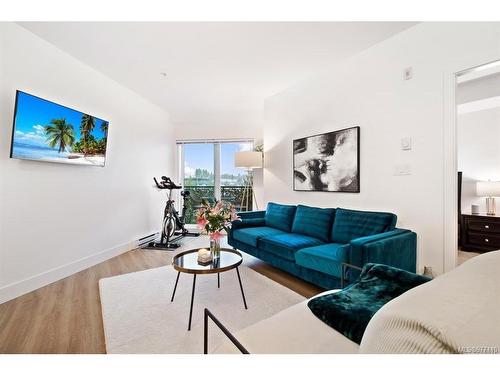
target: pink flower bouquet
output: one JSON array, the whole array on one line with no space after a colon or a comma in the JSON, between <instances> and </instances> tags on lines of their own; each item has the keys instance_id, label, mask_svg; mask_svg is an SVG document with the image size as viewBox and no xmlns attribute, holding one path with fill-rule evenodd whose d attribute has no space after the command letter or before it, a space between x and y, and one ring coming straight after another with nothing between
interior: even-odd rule
<instances>
[{"instance_id":1,"label":"pink flower bouquet","mask_svg":"<svg viewBox=\"0 0 500 375\"><path fill-rule=\"evenodd\" d=\"M196 219L197 224L203 232L209 234L211 242L211 249L215 258L219 257L220 247L220 240L224 233L231 227L231 223L236 220L241 220L237 213L235 206L227 202L219 201L212 207L206 200L197 212Z\"/></svg>"}]
</instances>

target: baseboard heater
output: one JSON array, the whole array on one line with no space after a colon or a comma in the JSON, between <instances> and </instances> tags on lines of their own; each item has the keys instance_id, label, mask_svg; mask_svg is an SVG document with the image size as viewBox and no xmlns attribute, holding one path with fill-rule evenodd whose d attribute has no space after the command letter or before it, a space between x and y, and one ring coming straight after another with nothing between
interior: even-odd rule
<instances>
[{"instance_id":1,"label":"baseboard heater","mask_svg":"<svg viewBox=\"0 0 500 375\"><path fill-rule=\"evenodd\" d=\"M159 235L159 232L157 232L138 239L137 242L137 247L141 248L146 246L150 243L155 241Z\"/></svg>"}]
</instances>

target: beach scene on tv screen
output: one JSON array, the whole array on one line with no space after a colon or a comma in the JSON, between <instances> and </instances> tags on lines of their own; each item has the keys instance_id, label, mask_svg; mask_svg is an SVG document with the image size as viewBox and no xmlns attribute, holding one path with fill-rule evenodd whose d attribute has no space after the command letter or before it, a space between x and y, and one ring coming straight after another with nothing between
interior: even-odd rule
<instances>
[{"instance_id":1,"label":"beach scene on tv screen","mask_svg":"<svg viewBox=\"0 0 500 375\"><path fill-rule=\"evenodd\" d=\"M95 117L31 95L23 92L18 92L13 136L12 153L13 158L87 165L104 166L105 160L108 130L109 125L107 121Z\"/></svg>"}]
</instances>

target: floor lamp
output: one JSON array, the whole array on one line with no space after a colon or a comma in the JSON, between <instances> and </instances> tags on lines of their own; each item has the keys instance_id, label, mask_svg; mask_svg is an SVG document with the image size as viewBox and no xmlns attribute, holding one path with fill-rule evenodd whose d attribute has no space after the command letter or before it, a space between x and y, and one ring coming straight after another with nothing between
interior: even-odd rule
<instances>
[{"instance_id":1,"label":"floor lamp","mask_svg":"<svg viewBox=\"0 0 500 375\"><path fill-rule=\"evenodd\" d=\"M249 209L251 196L253 196L253 201L255 204L256 209L258 209L257 201L255 195L255 191L253 188L253 170L255 169L262 168L263 164L263 156L262 152L256 151L243 151L235 153L235 167L239 168L243 168L247 170L247 175L245 179L245 183L242 196L240 207L240 211L247 210Z\"/></svg>"}]
</instances>

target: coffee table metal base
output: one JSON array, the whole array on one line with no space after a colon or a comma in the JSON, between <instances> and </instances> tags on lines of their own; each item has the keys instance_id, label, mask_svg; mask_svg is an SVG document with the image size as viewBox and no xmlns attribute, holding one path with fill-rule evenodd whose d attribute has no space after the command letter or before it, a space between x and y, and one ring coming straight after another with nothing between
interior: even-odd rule
<instances>
[{"instance_id":1,"label":"coffee table metal base","mask_svg":"<svg viewBox=\"0 0 500 375\"><path fill-rule=\"evenodd\" d=\"M191 329L192 315L194 299L196 283L196 278L197 274L193 274L193 281L191 298L190 307L188 327L188 331L192 330ZM245 309L248 309L244 292L238 267L236 267L236 270L243 301ZM171 299L171 303L172 301L173 303L179 279L180 273L182 272L178 271L174 288ZM218 288L220 288L220 275L221 274L217 273L218 283Z\"/></svg>"}]
</instances>

